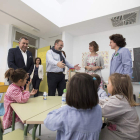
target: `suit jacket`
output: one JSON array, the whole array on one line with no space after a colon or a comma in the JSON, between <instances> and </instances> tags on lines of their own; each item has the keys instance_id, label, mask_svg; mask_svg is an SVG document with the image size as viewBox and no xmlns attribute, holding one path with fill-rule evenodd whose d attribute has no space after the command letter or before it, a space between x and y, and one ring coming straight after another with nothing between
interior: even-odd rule
<instances>
[{"instance_id":1,"label":"suit jacket","mask_svg":"<svg viewBox=\"0 0 140 140\"><path fill-rule=\"evenodd\" d=\"M39 79L42 79L43 81L43 74L44 76L43 69L43 65L39 65L38 71L38 75ZM32 79L33 79L35 67L35 66L34 64L34 68L32 73L30 77Z\"/></svg>"},{"instance_id":2,"label":"suit jacket","mask_svg":"<svg viewBox=\"0 0 140 140\"><path fill-rule=\"evenodd\" d=\"M15 70L19 68L23 68L25 71L31 75L31 74L33 70L34 65L33 60L32 54L31 52L27 50L26 54L27 52L27 65L25 65L23 56L20 49L19 48L18 46L17 48L13 48L9 49L8 56L8 67L10 68L14 68Z\"/></svg>"}]
</instances>

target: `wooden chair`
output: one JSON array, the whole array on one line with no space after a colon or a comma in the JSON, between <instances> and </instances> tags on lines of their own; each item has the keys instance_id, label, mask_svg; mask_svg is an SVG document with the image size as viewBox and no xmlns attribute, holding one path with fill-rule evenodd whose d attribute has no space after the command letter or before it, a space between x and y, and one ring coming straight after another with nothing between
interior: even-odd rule
<instances>
[{"instance_id":1,"label":"wooden chair","mask_svg":"<svg viewBox=\"0 0 140 140\"><path fill-rule=\"evenodd\" d=\"M0 140L23 140L24 138L24 131L20 129L17 129L11 132L4 135L3 136L4 131L1 118L0 119ZM32 135L28 133L27 136L31 137L32 140ZM39 140L41 139L35 138L35 140Z\"/></svg>"}]
</instances>

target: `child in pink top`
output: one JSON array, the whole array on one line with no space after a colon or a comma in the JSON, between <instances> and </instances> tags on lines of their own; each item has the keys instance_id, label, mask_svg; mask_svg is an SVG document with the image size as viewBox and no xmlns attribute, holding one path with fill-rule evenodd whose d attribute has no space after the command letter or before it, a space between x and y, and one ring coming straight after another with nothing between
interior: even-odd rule
<instances>
[{"instance_id":1,"label":"child in pink top","mask_svg":"<svg viewBox=\"0 0 140 140\"><path fill-rule=\"evenodd\" d=\"M12 103L26 103L28 100L31 94L32 95L33 95L37 93L37 90L32 90L30 94L29 90L29 86L31 82L32 81L28 82L28 83L26 87L26 90L24 90L24 85L26 84L27 78L28 77L26 71L22 69L18 69L14 70L15 69L11 68L10 69L6 71L5 76L5 78L9 78L13 83L9 86L6 93L4 97L4 103L5 113L3 117L3 125L4 129L5 129L9 128L12 124L12 116L13 110L10 105ZM19 117L16 114L15 122L18 122L22 124L20 125L23 125Z\"/></svg>"}]
</instances>

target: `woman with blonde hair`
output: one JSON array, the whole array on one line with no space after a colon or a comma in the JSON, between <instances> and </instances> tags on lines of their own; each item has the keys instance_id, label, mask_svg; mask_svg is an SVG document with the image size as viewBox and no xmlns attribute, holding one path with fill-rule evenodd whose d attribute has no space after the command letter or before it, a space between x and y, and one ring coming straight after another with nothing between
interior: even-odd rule
<instances>
[{"instance_id":1,"label":"woman with blonde hair","mask_svg":"<svg viewBox=\"0 0 140 140\"><path fill-rule=\"evenodd\" d=\"M130 79L129 75L125 75L117 73L113 74L109 77L108 84L107 88L109 93L111 94L111 97L107 99L103 100L100 100L99 103L102 109L102 116L106 118L107 118L107 126L103 129L102 130L100 136L101 134L101 140L140 140L140 125L139 118L136 111L135 106L136 106L140 105L136 103L133 98L133 87L131 83L131 79Z\"/></svg>"}]
</instances>

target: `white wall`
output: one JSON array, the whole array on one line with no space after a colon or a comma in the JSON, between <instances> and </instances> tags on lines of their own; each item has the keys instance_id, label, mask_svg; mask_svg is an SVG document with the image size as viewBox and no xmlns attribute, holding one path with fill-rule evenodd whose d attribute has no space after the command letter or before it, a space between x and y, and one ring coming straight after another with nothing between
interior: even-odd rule
<instances>
[{"instance_id":1,"label":"white wall","mask_svg":"<svg viewBox=\"0 0 140 140\"><path fill-rule=\"evenodd\" d=\"M48 41L44 39L40 38L39 43L39 48L40 48L44 47L49 46L49 41Z\"/></svg>"},{"instance_id":2,"label":"white wall","mask_svg":"<svg viewBox=\"0 0 140 140\"><path fill-rule=\"evenodd\" d=\"M74 37L68 33L67 32L63 32L62 35L62 39L64 43L64 47L63 50L64 50L66 54L66 58L68 61L68 62L72 64L73 62L72 55L73 57L73 41Z\"/></svg>"},{"instance_id":3,"label":"white wall","mask_svg":"<svg viewBox=\"0 0 140 140\"><path fill-rule=\"evenodd\" d=\"M80 63L81 65L82 61L81 59L82 57L82 52L88 52L89 50L89 43L92 41L96 41L98 43L100 52L101 51L108 50L112 53L111 54L114 52L110 49L109 42L110 42L109 37L110 35L118 33L123 35L126 39L127 44L126 47L140 47L140 25L136 25L138 26L134 26L118 29L112 30L104 32L97 33L93 34L83 35L85 36L79 36L74 38L73 51L73 63ZM102 74L105 81L109 80L108 79L110 70L108 69L104 69L103 71L102 69ZM137 95L139 90L140 93L140 85L134 85L134 90ZM111 58L111 55L110 56Z\"/></svg>"},{"instance_id":4,"label":"white wall","mask_svg":"<svg viewBox=\"0 0 140 140\"><path fill-rule=\"evenodd\" d=\"M0 68L0 82L5 82L4 74L7 69L8 69L7 62L7 56L9 48L11 48L12 44L11 43L12 30L12 26L10 25L4 25L0 24L0 43L1 41L0 46L0 61L1 59L0 63L1 61Z\"/></svg>"},{"instance_id":5,"label":"white wall","mask_svg":"<svg viewBox=\"0 0 140 140\"><path fill-rule=\"evenodd\" d=\"M51 45L51 47L53 47L56 40L58 39L62 39L62 34L59 34L59 35L49 38L48 37L49 45Z\"/></svg>"}]
</instances>

